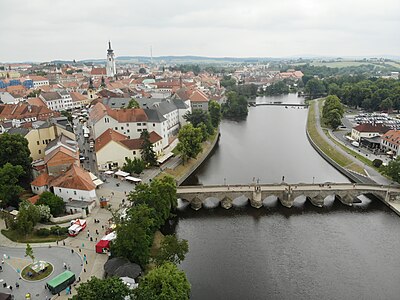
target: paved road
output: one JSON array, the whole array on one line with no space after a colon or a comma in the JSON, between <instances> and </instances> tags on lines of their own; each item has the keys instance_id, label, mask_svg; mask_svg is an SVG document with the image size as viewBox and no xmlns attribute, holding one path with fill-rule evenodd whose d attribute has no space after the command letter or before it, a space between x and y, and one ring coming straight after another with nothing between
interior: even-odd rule
<instances>
[{"instance_id":1,"label":"paved road","mask_svg":"<svg viewBox=\"0 0 400 300\"><path fill-rule=\"evenodd\" d=\"M51 263L54 269L52 274L47 278L40 281L30 282L23 279L19 279L19 274L17 273L17 269L22 270L23 267L31 263L31 260L25 257L25 248L18 248L0 247L0 257L4 258L3 255L10 256L10 259L4 259L3 272L0 272L0 277L3 281L0 285L0 292L4 292L9 293L11 289L3 287L3 283L13 286L12 293L16 300L25 299L25 293L31 293L33 299L38 299L42 300L53 295L45 288L45 283L49 280L60 274L64 271L63 264L64 262L69 265L71 271L75 273L77 280L80 275L83 268L83 261L81 256L77 252L71 253L70 249L63 247L51 247L51 248L32 245L36 261L37 260L43 260ZM19 283L19 288L14 284Z\"/></svg>"},{"instance_id":2,"label":"paved road","mask_svg":"<svg viewBox=\"0 0 400 300\"><path fill-rule=\"evenodd\" d=\"M374 169L368 166L361 162L356 158L352 155L345 151L328 138L323 131L321 127L319 111L317 104L319 102L315 101L311 101L311 105L314 105L315 109L314 108L316 119L317 129L320 135L327 142L337 151L341 153L356 164L360 166L365 170L369 177L370 178L374 181L379 184L388 185L392 185L390 184L398 185L382 175Z\"/></svg>"}]
</instances>

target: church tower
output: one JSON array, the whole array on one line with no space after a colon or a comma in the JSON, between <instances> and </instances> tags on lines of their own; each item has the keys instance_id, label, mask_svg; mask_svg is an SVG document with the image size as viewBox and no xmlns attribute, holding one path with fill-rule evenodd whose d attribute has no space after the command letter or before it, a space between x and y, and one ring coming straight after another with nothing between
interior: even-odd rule
<instances>
[{"instance_id":1,"label":"church tower","mask_svg":"<svg viewBox=\"0 0 400 300\"><path fill-rule=\"evenodd\" d=\"M89 83L89 84L87 92L87 97L89 100L93 100L98 97L96 95L96 90L93 84L93 82L92 78L90 78Z\"/></svg>"},{"instance_id":2,"label":"church tower","mask_svg":"<svg viewBox=\"0 0 400 300\"><path fill-rule=\"evenodd\" d=\"M116 67L114 53L112 49L111 48L111 43L109 40L109 47L107 51L107 58L106 69L106 73L107 77L114 77L116 74Z\"/></svg>"}]
</instances>

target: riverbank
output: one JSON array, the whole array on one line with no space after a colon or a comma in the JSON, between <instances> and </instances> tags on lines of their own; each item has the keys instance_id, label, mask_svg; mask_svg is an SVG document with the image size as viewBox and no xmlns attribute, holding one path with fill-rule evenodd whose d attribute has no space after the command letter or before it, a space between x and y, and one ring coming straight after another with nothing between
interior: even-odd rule
<instances>
[{"instance_id":1,"label":"riverbank","mask_svg":"<svg viewBox=\"0 0 400 300\"><path fill-rule=\"evenodd\" d=\"M178 186L180 185L210 156L213 150L217 144L219 140L220 135L219 128L218 128L215 133L211 136L209 140L203 142L202 147L202 152L198 155L196 159L191 159L184 163L179 164L179 165L172 169L168 168L164 169L157 177L162 177L168 175L174 177Z\"/></svg>"}]
</instances>

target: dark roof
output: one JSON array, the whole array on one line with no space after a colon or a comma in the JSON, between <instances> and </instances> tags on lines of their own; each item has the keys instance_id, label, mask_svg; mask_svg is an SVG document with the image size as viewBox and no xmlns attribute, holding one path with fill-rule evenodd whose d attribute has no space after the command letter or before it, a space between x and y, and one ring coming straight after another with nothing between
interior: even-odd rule
<instances>
[{"instance_id":1,"label":"dark roof","mask_svg":"<svg viewBox=\"0 0 400 300\"><path fill-rule=\"evenodd\" d=\"M60 99L62 98L60 94L57 92L42 92L40 96L41 96L44 100L49 101Z\"/></svg>"},{"instance_id":2,"label":"dark roof","mask_svg":"<svg viewBox=\"0 0 400 300\"><path fill-rule=\"evenodd\" d=\"M184 102L184 101L180 99L176 99L176 98L172 100L175 105L178 109L187 109L188 107Z\"/></svg>"},{"instance_id":3,"label":"dark roof","mask_svg":"<svg viewBox=\"0 0 400 300\"><path fill-rule=\"evenodd\" d=\"M103 104L108 106L111 108L122 108L126 107L131 99L132 98L121 98L111 97L109 98L103 98L102 102Z\"/></svg>"},{"instance_id":4,"label":"dark roof","mask_svg":"<svg viewBox=\"0 0 400 300\"><path fill-rule=\"evenodd\" d=\"M141 267L137 264L133 263L125 263L125 264L118 267L112 275L112 276L125 277L133 278L134 279L141 275L142 271ZM112 274L107 274L110 275Z\"/></svg>"},{"instance_id":5,"label":"dark roof","mask_svg":"<svg viewBox=\"0 0 400 300\"><path fill-rule=\"evenodd\" d=\"M8 133L11 134L19 134L23 136L27 135L29 133L29 129L21 127L17 128L13 128L9 129Z\"/></svg>"},{"instance_id":6,"label":"dark roof","mask_svg":"<svg viewBox=\"0 0 400 300\"><path fill-rule=\"evenodd\" d=\"M121 266L127 263L129 263L129 261L127 258L115 257L110 259L104 264L104 268L106 275L108 275L112 276L116 270L117 269Z\"/></svg>"},{"instance_id":7,"label":"dark roof","mask_svg":"<svg viewBox=\"0 0 400 300\"><path fill-rule=\"evenodd\" d=\"M156 109L144 109L145 112L148 118L148 122L163 122L167 120L167 119L160 114Z\"/></svg>"}]
</instances>

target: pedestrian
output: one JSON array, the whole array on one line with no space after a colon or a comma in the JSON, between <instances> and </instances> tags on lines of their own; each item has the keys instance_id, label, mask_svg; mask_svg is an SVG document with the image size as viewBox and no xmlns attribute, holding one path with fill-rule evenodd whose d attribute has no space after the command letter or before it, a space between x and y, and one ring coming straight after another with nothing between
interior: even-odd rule
<instances>
[{"instance_id":1,"label":"pedestrian","mask_svg":"<svg viewBox=\"0 0 400 300\"><path fill-rule=\"evenodd\" d=\"M96 228L96 234L99 235L99 232Z\"/></svg>"},{"instance_id":2,"label":"pedestrian","mask_svg":"<svg viewBox=\"0 0 400 300\"><path fill-rule=\"evenodd\" d=\"M84 262L86 262L87 257L85 253L83 257Z\"/></svg>"},{"instance_id":3,"label":"pedestrian","mask_svg":"<svg viewBox=\"0 0 400 300\"><path fill-rule=\"evenodd\" d=\"M65 246L65 241L63 241L63 246Z\"/></svg>"},{"instance_id":4,"label":"pedestrian","mask_svg":"<svg viewBox=\"0 0 400 300\"><path fill-rule=\"evenodd\" d=\"M63 268L66 269L67 269L67 266L65 262L63 264Z\"/></svg>"},{"instance_id":5,"label":"pedestrian","mask_svg":"<svg viewBox=\"0 0 400 300\"><path fill-rule=\"evenodd\" d=\"M12 291L13 288L10 284L9 289Z\"/></svg>"},{"instance_id":6,"label":"pedestrian","mask_svg":"<svg viewBox=\"0 0 400 300\"><path fill-rule=\"evenodd\" d=\"M72 255L74 252L74 250L72 248L71 251Z\"/></svg>"},{"instance_id":7,"label":"pedestrian","mask_svg":"<svg viewBox=\"0 0 400 300\"><path fill-rule=\"evenodd\" d=\"M17 281L15 285L17 289L18 287L19 289L19 285L20 286L18 282Z\"/></svg>"}]
</instances>

